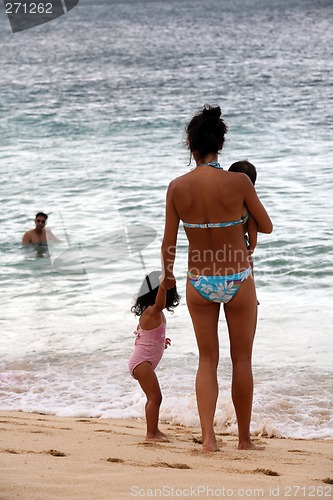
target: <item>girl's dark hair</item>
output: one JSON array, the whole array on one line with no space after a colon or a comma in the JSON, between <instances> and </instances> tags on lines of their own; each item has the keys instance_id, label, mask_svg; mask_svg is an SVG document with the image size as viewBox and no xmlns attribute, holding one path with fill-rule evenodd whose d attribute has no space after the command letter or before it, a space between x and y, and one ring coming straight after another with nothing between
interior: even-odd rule
<instances>
[{"instance_id":1,"label":"girl's dark hair","mask_svg":"<svg viewBox=\"0 0 333 500\"><path fill-rule=\"evenodd\" d=\"M203 109L198 112L191 120L186 127L188 149L193 153L193 152L197 151L202 159L209 153L216 153L222 149L227 131L227 126L221 117L221 109L219 106L213 107L206 104Z\"/></svg>"},{"instance_id":2,"label":"girl's dark hair","mask_svg":"<svg viewBox=\"0 0 333 500\"><path fill-rule=\"evenodd\" d=\"M254 186L256 181L257 176L257 172L255 166L248 161L246 160L241 160L243 161L238 161L232 164L228 170L233 172L237 172L244 173L249 177L253 184Z\"/></svg>"},{"instance_id":3,"label":"girl's dark hair","mask_svg":"<svg viewBox=\"0 0 333 500\"><path fill-rule=\"evenodd\" d=\"M161 273L160 271L154 271L146 275L137 296L134 304L131 308L131 310L136 316L140 316L147 307L155 304L156 297L158 292L159 286L160 281L159 280ZM166 299L166 309L169 311L178 306L180 301L180 297L177 292L176 285L172 288L167 290Z\"/></svg>"}]
</instances>

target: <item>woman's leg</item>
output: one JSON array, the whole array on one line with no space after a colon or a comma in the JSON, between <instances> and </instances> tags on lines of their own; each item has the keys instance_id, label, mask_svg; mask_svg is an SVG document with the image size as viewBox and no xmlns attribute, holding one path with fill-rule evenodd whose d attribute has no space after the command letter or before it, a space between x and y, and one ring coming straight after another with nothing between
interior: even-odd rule
<instances>
[{"instance_id":1,"label":"woman's leg","mask_svg":"<svg viewBox=\"0 0 333 500\"><path fill-rule=\"evenodd\" d=\"M134 370L134 376L138 381L147 398L147 402L145 407L147 428L146 440L155 441L168 441L167 437L158 429L159 411L162 400L162 396L158 380L155 372L150 362L145 361L138 365Z\"/></svg>"},{"instance_id":2,"label":"woman's leg","mask_svg":"<svg viewBox=\"0 0 333 500\"><path fill-rule=\"evenodd\" d=\"M199 351L199 363L196 380L196 392L198 409L202 431L203 450L208 451L214 451L218 450L214 431L214 419L218 394L217 369L219 357L218 326L218 322L220 307L219 303L210 302L203 298L187 280L187 290L186 292L187 304L193 324Z\"/></svg>"},{"instance_id":3,"label":"woman's leg","mask_svg":"<svg viewBox=\"0 0 333 500\"><path fill-rule=\"evenodd\" d=\"M257 319L257 301L254 281L251 274L242 285L235 296L229 303L225 304L224 309L229 331L231 356L233 368L232 381L232 397L235 408L237 418L239 435L239 449L252 449L256 448L251 441L250 434L250 424L252 409L253 393L252 356L252 351Z\"/></svg>"}]
</instances>

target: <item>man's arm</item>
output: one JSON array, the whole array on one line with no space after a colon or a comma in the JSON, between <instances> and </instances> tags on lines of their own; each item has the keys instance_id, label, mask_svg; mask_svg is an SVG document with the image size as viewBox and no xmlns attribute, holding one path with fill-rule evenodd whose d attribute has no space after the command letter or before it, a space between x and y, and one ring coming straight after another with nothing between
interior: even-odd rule
<instances>
[{"instance_id":1,"label":"man's arm","mask_svg":"<svg viewBox=\"0 0 333 500\"><path fill-rule=\"evenodd\" d=\"M23 235L22 242L23 245L27 245L30 244L30 231L27 232Z\"/></svg>"}]
</instances>

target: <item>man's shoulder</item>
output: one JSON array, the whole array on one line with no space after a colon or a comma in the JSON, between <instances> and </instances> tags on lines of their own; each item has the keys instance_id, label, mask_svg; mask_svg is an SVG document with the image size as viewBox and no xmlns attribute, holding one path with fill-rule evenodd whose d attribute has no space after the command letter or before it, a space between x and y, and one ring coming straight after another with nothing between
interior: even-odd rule
<instances>
[{"instance_id":1,"label":"man's shoulder","mask_svg":"<svg viewBox=\"0 0 333 500\"><path fill-rule=\"evenodd\" d=\"M30 230L29 230L24 233L24 237L30 237L34 232L34 230L32 229Z\"/></svg>"},{"instance_id":2,"label":"man's shoulder","mask_svg":"<svg viewBox=\"0 0 333 500\"><path fill-rule=\"evenodd\" d=\"M34 230L32 229L33 230L29 230L25 232L22 238L22 242L23 244L27 244L30 243L32 235Z\"/></svg>"}]
</instances>

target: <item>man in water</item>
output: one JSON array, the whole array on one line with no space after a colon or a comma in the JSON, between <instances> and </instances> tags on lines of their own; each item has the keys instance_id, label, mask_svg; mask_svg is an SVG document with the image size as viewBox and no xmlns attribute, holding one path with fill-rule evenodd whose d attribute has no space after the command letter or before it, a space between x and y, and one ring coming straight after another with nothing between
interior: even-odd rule
<instances>
[{"instance_id":1,"label":"man in water","mask_svg":"<svg viewBox=\"0 0 333 500\"><path fill-rule=\"evenodd\" d=\"M45 228L47 221L48 215L42 212L37 212L35 219L35 228L26 232L22 239L22 244L25 245L33 244L43 246L47 246L47 241L60 241L52 232L50 229Z\"/></svg>"}]
</instances>

